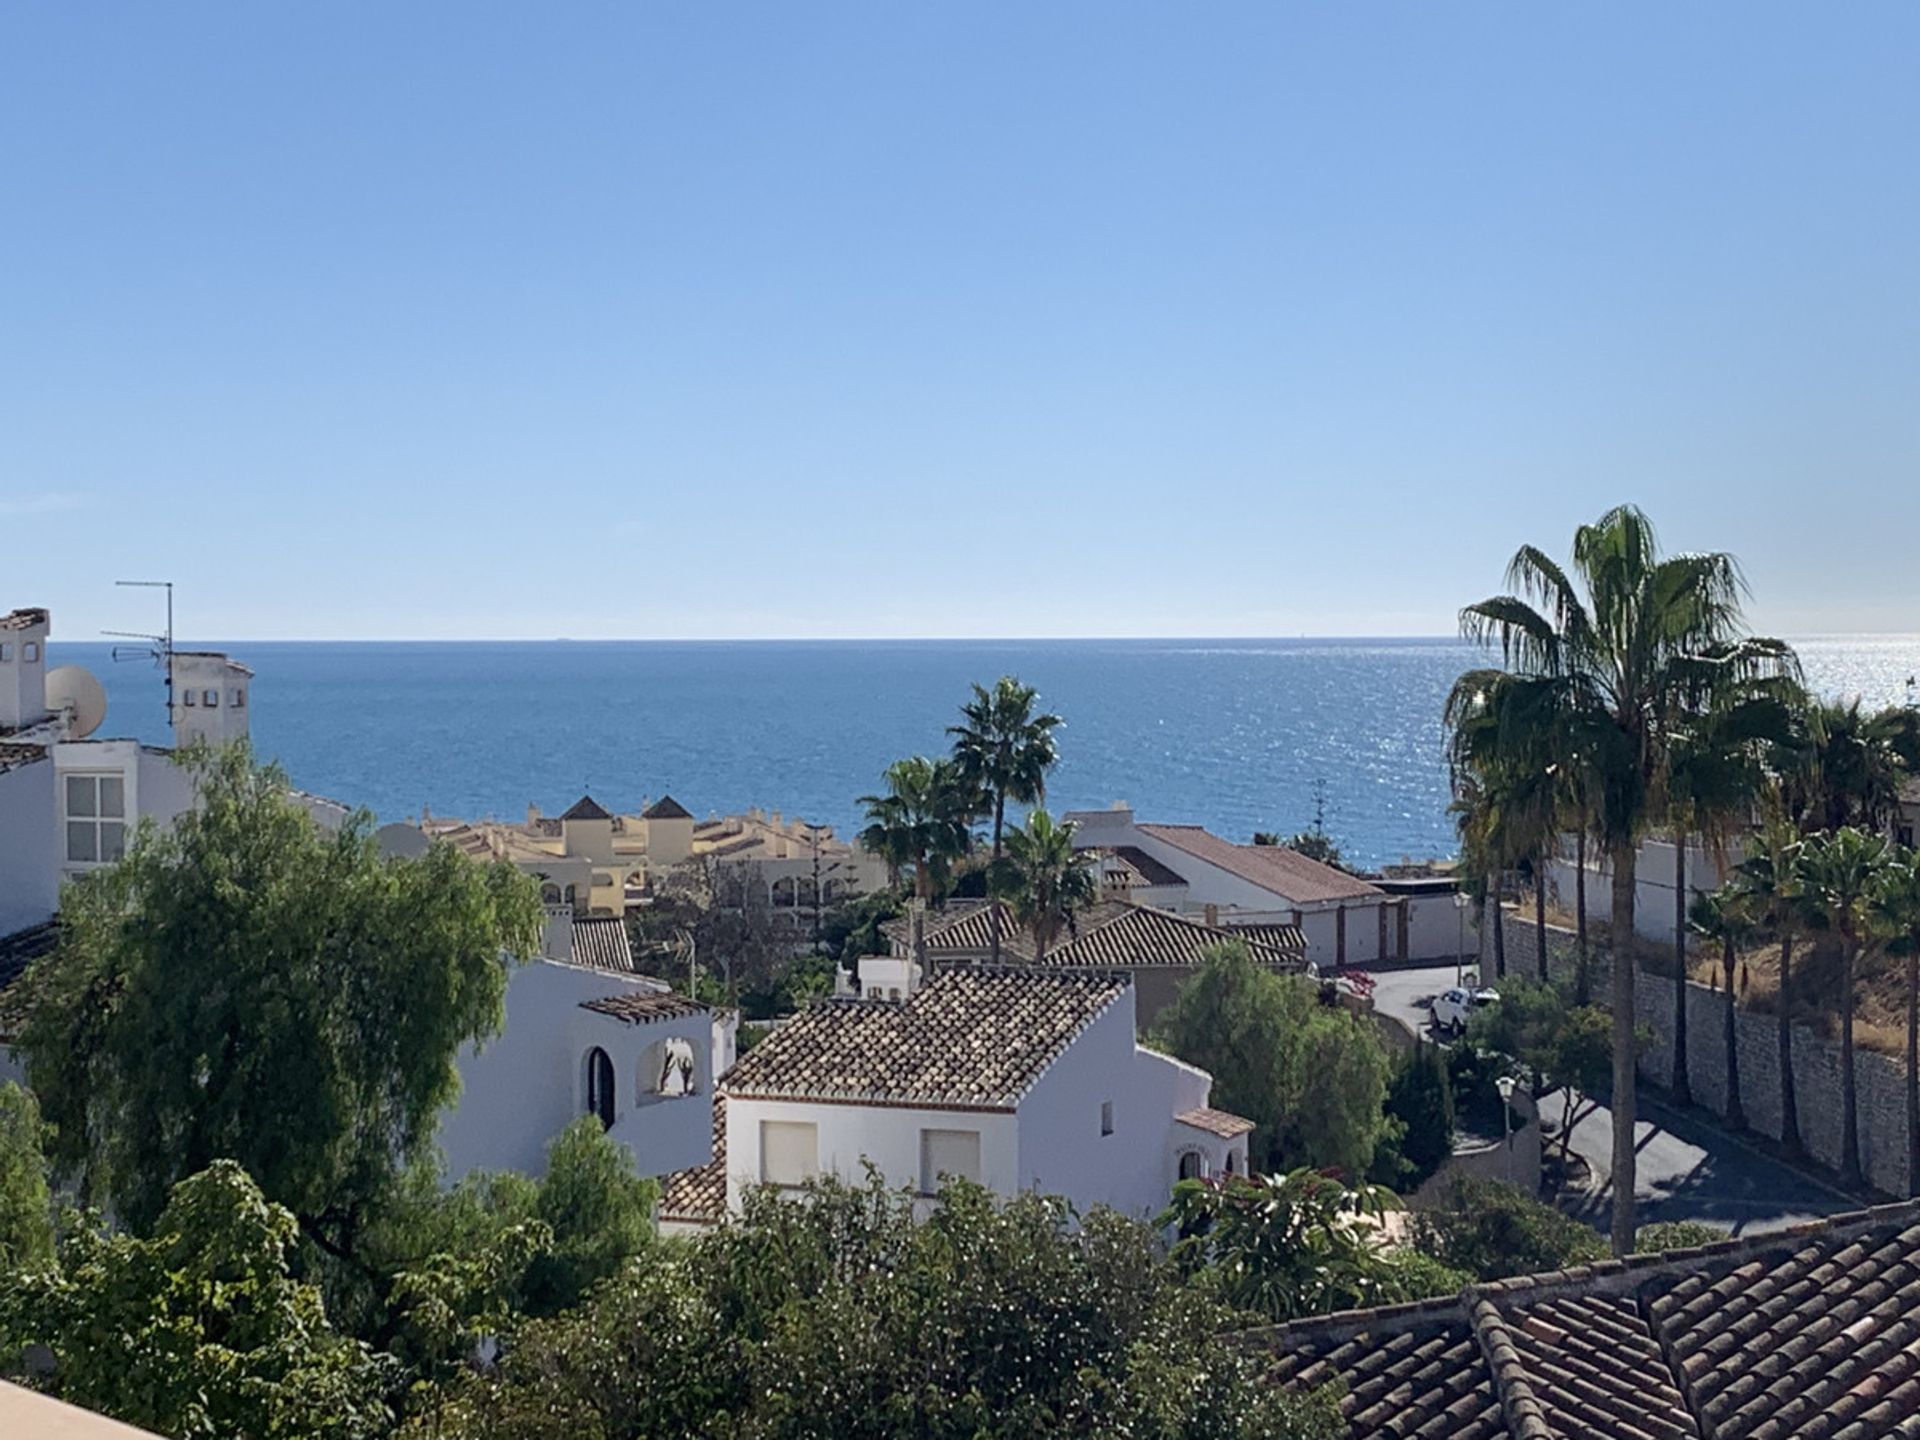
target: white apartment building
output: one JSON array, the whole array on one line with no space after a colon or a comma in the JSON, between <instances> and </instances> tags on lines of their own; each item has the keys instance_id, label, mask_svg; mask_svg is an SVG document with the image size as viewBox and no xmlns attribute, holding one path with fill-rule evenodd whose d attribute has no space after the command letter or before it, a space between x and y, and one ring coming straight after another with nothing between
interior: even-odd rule
<instances>
[{"instance_id":1,"label":"white apartment building","mask_svg":"<svg viewBox=\"0 0 1920 1440\"><path fill-rule=\"evenodd\" d=\"M911 1187L930 1200L943 1174L971 1178L1004 1197L1030 1190L1062 1195L1082 1209L1101 1204L1145 1220L1160 1214L1179 1178L1246 1172L1250 1121L1209 1108L1211 1076L1136 1042L1133 985L1125 975L967 967L941 973L902 1001L844 999L821 1002L773 1032L723 1079L713 1161L669 1180L660 1213L667 1229L714 1223L753 1185L797 1186L822 1173L859 1183L869 1161L894 1185Z\"/></svg>"}]
</instances>

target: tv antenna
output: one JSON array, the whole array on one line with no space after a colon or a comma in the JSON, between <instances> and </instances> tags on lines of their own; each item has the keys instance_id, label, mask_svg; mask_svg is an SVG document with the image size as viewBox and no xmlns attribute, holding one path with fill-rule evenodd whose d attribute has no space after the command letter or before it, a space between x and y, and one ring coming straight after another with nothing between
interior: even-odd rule
<instances>
[{"instance_id":1,"label":"tv antenna","mask_svg":"<svg viewBox=\"0 0 1920 1440\"><path fill-rule=\"evenodd\" d=\"M110 657L116 662L149 658L161 668L166 689L167 724L172 727L174 719L173 676L171 661L174 651L173 581L118 580L115 585L123 587L164 589L166 593L166 623L164 633L158 635L139 632L102 631L103 634L117 638L147 642L144 647L114 645Z\"/></svg>"}]
</instances>

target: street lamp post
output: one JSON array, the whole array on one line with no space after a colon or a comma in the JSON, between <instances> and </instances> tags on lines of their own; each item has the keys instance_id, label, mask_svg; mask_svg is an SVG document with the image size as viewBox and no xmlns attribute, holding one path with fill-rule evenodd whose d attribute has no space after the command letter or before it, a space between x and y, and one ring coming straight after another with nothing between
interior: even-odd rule
<instances>
[{"instance_id":1,"label":"street lamp post","mask_svg":"<svg viewBox=\"0 0 1920 1440\"><path fill-rule=\"evenodd\" d=\"M1465 914L1470 903L1468 895L1457 889L1454 896L1454 905L1457 913L1459 936L1456 957L1456 988L1463 983L1463 969L1465 953Z\"/></svg>"},{"instance_id":2,"label":"street lamp post","mask_svg":"<svg viewBox=\"0 0 1920 1440\"><path fill-rule=\"evenodd\" d=\"M1505 1171L1507 1183L1514 1184L1511 1114L1511 1098L1516 1087L1516 1079L1510 1075L1502 1075L1494 1082L1502 1104L1505 1156Z\"/></svg>"}]
</instances>

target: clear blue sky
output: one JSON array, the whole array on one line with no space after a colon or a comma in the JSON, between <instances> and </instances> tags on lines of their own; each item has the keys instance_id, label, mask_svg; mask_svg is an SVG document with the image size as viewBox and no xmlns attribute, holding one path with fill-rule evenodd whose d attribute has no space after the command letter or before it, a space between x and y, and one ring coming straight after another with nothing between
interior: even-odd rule
<instances>
[{"instance_id":1,"label":"clear blue sky","mask_svg":"<svg viewBox=\"0 0 1920 1440\"><path fill-rule=\"evenodd\" d=\"M1748 564L1759 622L1776 631L1920 630L1920 160L1920 8L1909 4L897 4L17 4L0 21L0 604L50 603L65 639L149 617L116 576L174 577L187 635L236 637L954 635L1444 633L1526 538L1562 549L1571 526L1621 498L1648 506L1671 545L1731 547Z\"/></svg>"}]
</instances>

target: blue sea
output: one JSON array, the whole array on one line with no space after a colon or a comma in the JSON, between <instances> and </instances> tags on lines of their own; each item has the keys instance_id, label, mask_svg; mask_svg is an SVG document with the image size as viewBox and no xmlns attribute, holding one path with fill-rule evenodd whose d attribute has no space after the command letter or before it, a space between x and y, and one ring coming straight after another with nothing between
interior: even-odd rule
<instances>
[{"instance_id":1,"label":"blue sea","mask_svg":"<svg viewBox=\"0 0 1920 1440\"><path fill-rule=\"evenodd\" d=\"M669 792L700 817L760 807L850 831L891 759L942 750L970 683L1015 673L1067 720L1048 799L1055 811L1128 801L1147 820L1200 823L1229 838L1305 829L1323 792L1326 825L1351 860L1367 864L1453 852L1439 710L1452 679L1482 657L1459 641L1418 639L985 641L289 643L194 641L196 648L224 648L255 669L252 726L257 750L282 762L299 787L373 810L383 821L421 815L519 818L531 802L554 814L585 792L622 811ZM1823 691L1900 704L1920 663L1920 636L1815 637L1797 642L1810 682ZM107 645L55 642L49 659L92 668L110 694L103 734L166 741L164 690L151 663L113 663Z\"/></svg>"}]
</instances>

